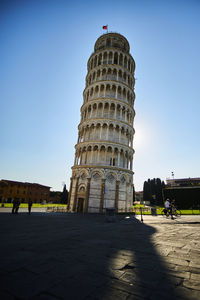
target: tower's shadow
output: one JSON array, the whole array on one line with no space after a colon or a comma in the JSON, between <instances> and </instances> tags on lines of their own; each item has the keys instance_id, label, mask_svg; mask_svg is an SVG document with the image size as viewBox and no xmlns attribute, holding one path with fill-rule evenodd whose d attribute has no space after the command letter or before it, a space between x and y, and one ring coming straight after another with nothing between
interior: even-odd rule
<instances>
[{"instance_id":1,"label":"tower's shadow","mask_svg":"<svg viewBox=\"0 0 200 300\"><path fill-rule=\"evenodd\" d=\"M88 260L88 274L94 272L99 280L99 285L86 299L152 299L182 299L184 300L189 299L181 293L180 285L182 284L183 279L175 275L175 271L171 269L172 265L168 266L166 262L158 253L152 241L152 235L157 231L154 227L138 222L135 218L128 221L120 221L116 223L103 224L96 229L95 235L91 235L87 236L86 240L90 248ZM101 282L101 275L106 275L106 280Z\"/></svg>"}]
</instances>

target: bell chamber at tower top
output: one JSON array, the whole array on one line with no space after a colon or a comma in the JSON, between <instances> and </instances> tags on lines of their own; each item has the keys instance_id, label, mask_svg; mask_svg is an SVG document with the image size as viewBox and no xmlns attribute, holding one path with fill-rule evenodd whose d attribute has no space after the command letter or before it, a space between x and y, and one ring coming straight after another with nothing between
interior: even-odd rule
<instances>
[{"instance_id":1,"label":"bell chamber at tower top","mask_svg":"<svg viewBox=\"0 0 200 300\"><path fill-rule=\"evenodd\" d=\"M96 42L94 47L95 51L100 50L104 48L111 47L118 48L128 53L130 49L129 43L128 43L127 39L123 36L119 34L116 35L115 33L109 33L104 35L103 35L98 38Z\"/></svg>"}]
</instances>

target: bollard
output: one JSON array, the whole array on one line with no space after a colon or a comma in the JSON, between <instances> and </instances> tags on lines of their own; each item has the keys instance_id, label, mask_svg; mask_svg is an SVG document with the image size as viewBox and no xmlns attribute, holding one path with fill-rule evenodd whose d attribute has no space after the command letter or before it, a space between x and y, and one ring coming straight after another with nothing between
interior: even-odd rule
<instances>
[{"instance_id":1,"label":"bollard","mask_svg":"<svg viewBox=\"0 0 200 300\"><path fill-rule=\"evenodd\" d=\"M141 221L143 224L143 218L142 211L142 207L140 207L141 217Z\"/></svg>"}]
</instances>

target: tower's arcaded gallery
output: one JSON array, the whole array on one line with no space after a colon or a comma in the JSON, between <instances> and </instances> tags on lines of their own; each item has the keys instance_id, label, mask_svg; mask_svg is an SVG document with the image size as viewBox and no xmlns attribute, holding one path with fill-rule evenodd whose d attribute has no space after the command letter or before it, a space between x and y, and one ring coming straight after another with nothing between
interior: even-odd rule
<instances>
[{"instance_id":1,"label":"tower's arcaded gallery","mask_svg":"<svg viewBox=\"0 0 200 300\"><path fill-rule=\"evenodd\" d=\"M133 173L132 169L134 149L133 148L133 140L134 132L133 123L135 114L134 107L134 102L135 98L134 89L135 81L134 76L135 64L134 60L129 52L130 48L127 39L123 36L117 33L108 33L99 37L96 42L94 47L94 51L89 58L87 66L86 84L83 94L83 104L81 107L81 119L78 129L78 140L75 146L75 157L71 180L69 196L69 210L76 212L89 212L100 213L104 212L106 208L114 208L116 212L126 212L131 211L133 192Z\"/></svg>"}]
</instances>

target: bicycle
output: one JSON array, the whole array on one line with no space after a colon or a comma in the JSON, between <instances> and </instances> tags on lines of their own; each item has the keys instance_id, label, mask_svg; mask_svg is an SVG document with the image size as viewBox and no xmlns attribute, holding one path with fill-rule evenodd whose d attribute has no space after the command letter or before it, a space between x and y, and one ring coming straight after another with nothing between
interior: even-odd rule
<instances>
[{"instance_id":1,"label":"bicycle","mask_svg":"<svg viewBox=\"0 0 200 300\"><path fill-rule=\"evenodd\" d=\"M181 216L181 211L176 208L177 207L172 207L172 216L179 217ZM161 215L164 217L168 217L167 218L170 216L171 216L169 208L167 211L166 208L165 208L161 211Z\"/></svg>"},{"instance_id":2,"label":"bicycle","mask_svg":"<svg viewBox=\"0 0 200 300\"><path fill-rule=\"evenodd\" d=\"M175 207L173 207L172 210L172 215L174 215L176 217L180 217L181 215L181 211L179 210Z\"/></svg>"}]
</instances>

